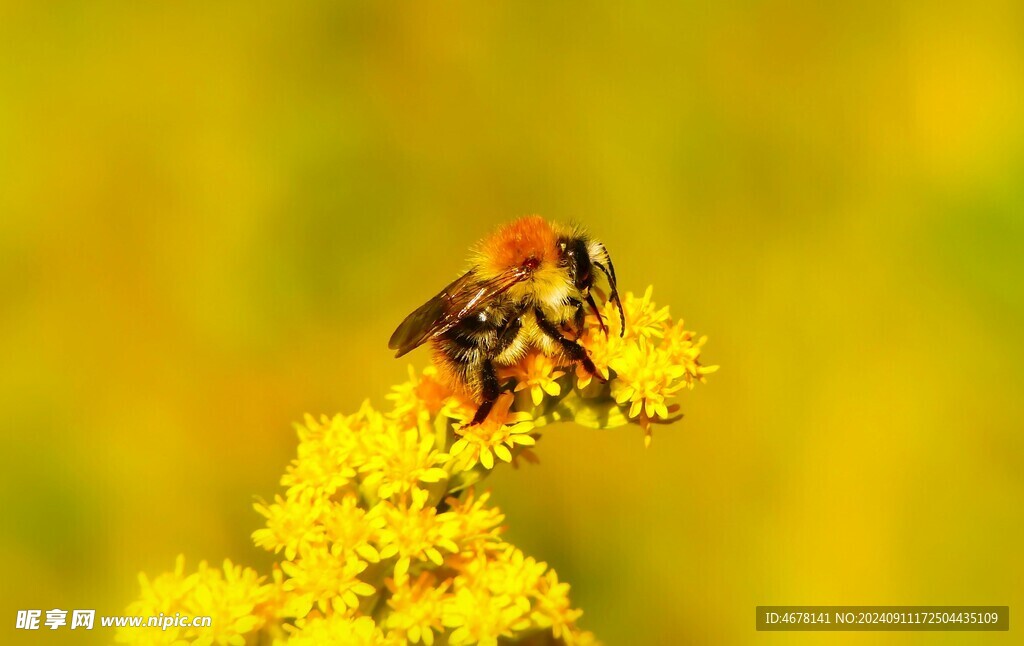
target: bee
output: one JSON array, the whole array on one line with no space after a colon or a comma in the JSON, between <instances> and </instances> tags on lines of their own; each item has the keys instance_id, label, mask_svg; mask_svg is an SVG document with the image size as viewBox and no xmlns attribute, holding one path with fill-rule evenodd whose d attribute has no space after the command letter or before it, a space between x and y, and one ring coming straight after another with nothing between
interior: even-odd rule
<instances>
[{"instance_id":1,"label":"bee","mask_svg":"<svg viewBox=\"0 0 1024 646\"><path fill-rule=\"evenodd\" d=\"M468 427L484 421L502 391L497 368L517 363L531 347L571 363L578 363L595 378L604 382L584 347L576 341L584 330L586 304L594 312L605 335L609 332L591 293L599 270L608 284L608 299L619 309L620 335L625 331L625 318L617 290L615 271L606 247L579 229L549 222L539 216L526 216L503 226L475 246L470 258L470 269L405 318L390 337L389 346L400 357L429 340L432 346L434 362L451 387L469 395L479 405Z\"/></svg>"}]
</instances>

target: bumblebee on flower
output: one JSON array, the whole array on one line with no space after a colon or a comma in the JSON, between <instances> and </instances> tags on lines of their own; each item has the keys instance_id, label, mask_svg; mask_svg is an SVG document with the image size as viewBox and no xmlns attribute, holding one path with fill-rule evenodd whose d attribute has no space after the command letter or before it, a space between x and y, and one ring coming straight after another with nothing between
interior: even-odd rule
<instances>
[{"instance_id":1,"label":"bumblebee on flower","mask_svg":"<svg viewBox=\"0 0 1024 646\"><path fill-rule=\"evenodd\" d=\"M476 644L519 643L544 637L544 643L595 644L594 636L578 626L583 612L570 604L569 587L547 564L523 553L503 539L505 517L478 484L499 464L531 459L541 431L551 423L569 421L593 428L640 427L648 444L654 426L678 420L679 398L717 368L700 362L705 341L654 304L650 287L639 297L627 292L619 299L615 274L604 246L575 229L528 217L508 225L479 245L470 271L406 319L391 339L400 355L428 340L434 345L436 363L421 370L409 369L408 379L385 396L389 410L378 410L367 400L354 415L308 416L296 427L299 447L280 480L284 492L253 505L266 524L251 535L256 545L281 556L269 577L227 562L219 569L200 564L198 571L187 575L181 558L172 572L151 579L141 575L142 597L129 606L129 615L185 614L212 616L215 630L134 628L117 633L119 643L275 644Z\"/></svg>"},{"instance_id":2,"label":"bumblebee on flower","mask_svg":"<svg viewBox=\"0 0 1024 646\"><path fill-rule=\"evenodd\" d=\"M432 343L434 363L453 388L469 394L479 405L469 424L479 424L486 418L501 392L497 368L518 364L533 347L545 355L577 363L594 376L598 373L585 349L575 339L583 330L587 304L600 319L593 293L599 272L605 276L609 290L609 300L620 307L613 264L606 248L581 230L546 221L538 216L527 216L504 226L477 245L470 259L470 269L405 318L392 335L389 344L398 358L427 341Z\"/></svg>"}]
</instances>

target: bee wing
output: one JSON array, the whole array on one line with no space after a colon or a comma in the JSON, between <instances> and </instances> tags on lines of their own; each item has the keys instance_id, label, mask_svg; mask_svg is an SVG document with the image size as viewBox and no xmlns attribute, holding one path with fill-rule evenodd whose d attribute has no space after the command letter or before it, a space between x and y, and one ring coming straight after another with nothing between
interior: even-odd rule
<instances>
[{"instance_id":1,"label":"bee wing","mask_svg":"<svg viewBox=\"0 0 1024 646\"><path fill-rule=\"evenodd\" d=\"M389 341L389 348L397 351L395 357L400 357L423 343L448 331L466 317L480 310L493 298L527 277L528 271L517 266L487 281L479 280L472 269L454 281L426 303L407 316L394 332Z\"/></svg>"}]
</instances>

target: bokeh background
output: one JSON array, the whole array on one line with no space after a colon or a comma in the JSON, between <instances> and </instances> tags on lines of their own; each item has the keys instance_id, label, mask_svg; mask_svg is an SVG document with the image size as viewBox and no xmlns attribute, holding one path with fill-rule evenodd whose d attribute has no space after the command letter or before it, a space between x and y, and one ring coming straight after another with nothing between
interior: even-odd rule
<instances>
[{"instance_id":1,"label":"bokeh background","mask_svg":"<svg viewBox=\"0 0 1024 646\"><path fill-rule=\"evenodd\" d=\"M565 426L545 434L537 468L500 470L489 480L515 542L570 580L585 625L610 644L963 643L983 637L952 634L759 634L754 631L755 604L1005 604L1024 612L1024 297L1024 4L974 1L936 3L732 2L651 7L606 3L508 4L4 2L0 7L0 479L3 642L107 643L113 632L13 634L16 608L86 608L117 614L137 593L136 573L170 570L176 555L269 568L271 557L251 545L254 496L271 496L296 443L290 424L306 412L352 411L367 397L376 403L407 371L385 346L395 324L462 269L466 247L499 223L528 212L584 223L612 249L624 290L655 285L655 298L710 338L704 356L723 369L682 400L686 419L657 433L648 451L637 429L596 432ZM1011 633L983 636L985 643L1019 639L1017 620Z\"/></svg>"}]
</instances>

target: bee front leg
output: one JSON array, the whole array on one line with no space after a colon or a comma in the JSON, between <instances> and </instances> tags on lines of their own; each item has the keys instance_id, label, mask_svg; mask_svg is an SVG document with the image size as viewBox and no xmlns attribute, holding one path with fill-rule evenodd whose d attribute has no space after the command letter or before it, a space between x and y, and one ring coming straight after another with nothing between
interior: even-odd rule
<instances>
[{"instance_id":1,"label":"bee front leg","mask_svg":"<svg viewBox=\"0 0 1024 646\"><path fill-rule=\"evenodd\" d=\"M511 346L519 334L522 328L522 315L525 310L518 310L512 315L498 334L493 349L493 356L498 357L507 349Z\"/></svg>"},{"instance_id":2,"label":"bee front leg","mask_svg":"<svg viewBox=\"0 0 1024 646\"><path fill-rule=\"evenodd\" d=\"M599 373L589 356L585 348L577 342L564 337L553 323L546 319L540 308L535 308L535 316L539 329L547 336L559 344L570 360L579 362L594 378L603 383L607 380Z\"/></svg>"},{"instance_id":3,"label":"bee front leg","mask_svg":"<svg viewBox=\"0 0 1024 646\"><path fill-rule=\"evenodd\" d=\"M486 419L492 408L500 393L500 386L495 369L490 359L483 359L480 366L481 392L482 401L471 421L465 425L467 427L476 425L481 423Z\"/></svg>"},{"instance_id":4,"label":"bee front leg","mask_svg":"<svg viewBox=\"0 0 1024 646\"><path fill-rule=\"evenodd\" d=\"M574 298L569 298L567 302L571 306L575 308L573 311L573 327L572 332L577 338L583 334L586 313L584 309L584 302Z\"/></svg>"}]
</instances>

